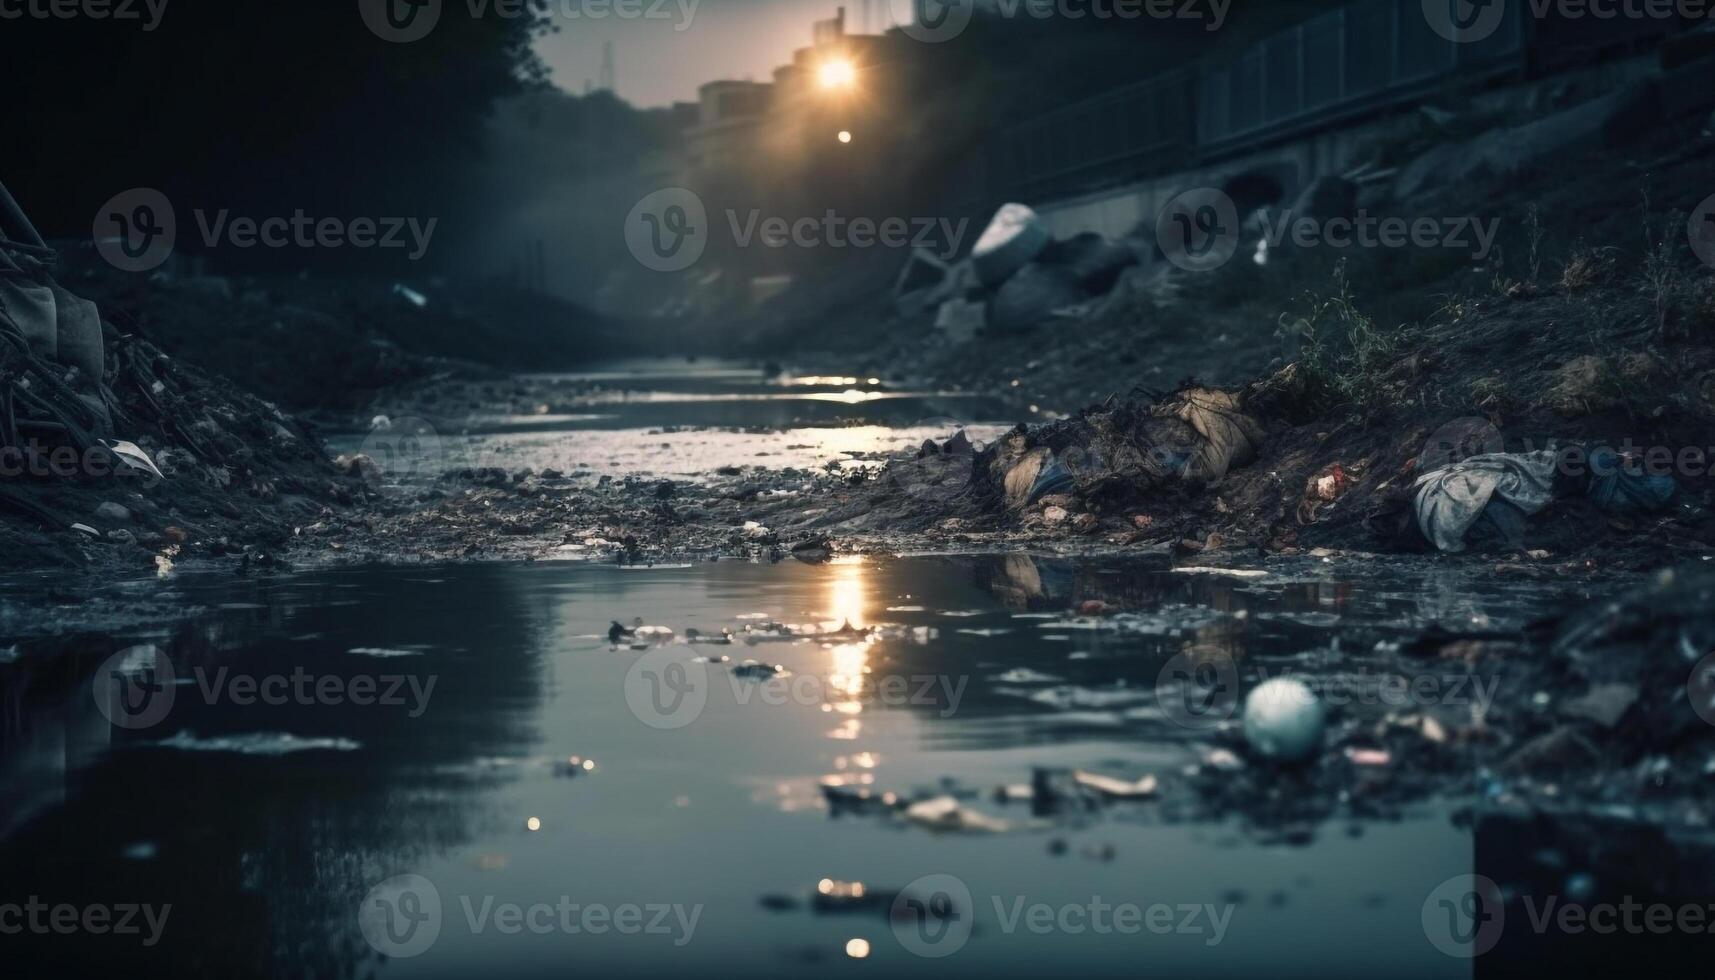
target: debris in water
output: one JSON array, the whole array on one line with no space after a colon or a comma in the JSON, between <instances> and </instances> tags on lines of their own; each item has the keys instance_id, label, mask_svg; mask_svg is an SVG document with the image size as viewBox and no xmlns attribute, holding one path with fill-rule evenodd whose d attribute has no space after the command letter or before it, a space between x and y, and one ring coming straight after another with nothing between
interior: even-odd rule
<instances>
[{"instance_id":1,"label":"debris in water","mask_svg":"<svg viewBox=\"0 0 1715 980\"><path fill-rule=\"evenodd\" d=\"M964 806L954 796L944 795L913 803L904 810L906 819L932 830L954 832L997 833L1011 829L1010 824Z\"/></svg>"},{"instance_id":2,"label":"debris in water","mask_svg":"<svg viewBox=\"0 0 1715 980\"><path fill-rule=\"evenodd\" d=\"M1159 788L1158 780L1153 774L1144 776L1135 781L1128 781L1082 770L1075 770L1072 775L1074 782L1079 785L1093 790L1107 797L1118 799L1140 799L1154 796Z\"/></svg>"},{"instance_id":3,"label":"debris in water","mask_svg":"<svg viewBox=\"0 0 1715 980\"><path fill-rule=\"evenodd\" d=\"M1246 701L1243 719L1244 733L1251 748L1262 757L1284 762L1300 762L1312 757L1321 746L1325 724L1325 711L1313 692L1303 682L1289 678L1276 678L1265 682L1251 691Z\"/></svg>"},{"instance_id":4,"label":"debris in water","mask_svg":"<svg viewBox=\"0 0 1715 980\"><path fill-rule=\"evenodd\" d=\"M153 747L206 752L230 752L239 754L276 756L303 751L327 750L334 751L354 751L362 746L354 740L338 737L318 737L306 738L286 733L251 733L239 735L199 738L189 731L181 731L169 738L153 743Z\"/></svg>"},{"instance_id":5,"label":"debris in water","mask_svg":"<svg viewBox=\"0 0 1715 980\"><path fill-rule=\"evenodd\" d=\"M746 679L767 679L787 672L783 665L762 663L754 660L747 660L731 670L734 676Z\"/></svg>"}]
</instances>

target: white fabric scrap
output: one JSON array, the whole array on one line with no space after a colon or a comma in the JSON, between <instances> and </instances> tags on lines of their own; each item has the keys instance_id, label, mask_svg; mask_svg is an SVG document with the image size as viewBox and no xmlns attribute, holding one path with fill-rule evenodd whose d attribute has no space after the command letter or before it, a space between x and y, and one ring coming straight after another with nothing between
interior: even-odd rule
<instances>
[{"instance_id":1,"label":"white fabric scrap","mask_svg":"<svg viewBox=\"0 0 1715 980\"><path fill-rule=\"evenodd\" d=\"M1421 532L1441 551L1451 553L1464 552L1466 534L1495 496L1531 515L1543 510L1551 501L1557 454L1550 449L1526 454L1495 453L1473 456L1423 475L1415 482L1415 509Z\"/></svg>"}]
</instances>

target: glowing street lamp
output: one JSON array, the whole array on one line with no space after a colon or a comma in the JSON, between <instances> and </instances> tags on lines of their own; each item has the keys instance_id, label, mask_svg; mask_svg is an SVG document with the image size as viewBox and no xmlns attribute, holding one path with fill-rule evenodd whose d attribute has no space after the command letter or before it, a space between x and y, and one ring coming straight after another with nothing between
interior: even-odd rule
<instances>
[{"instance_id":1,"label":"glowing street lamp","mask_svg":"<svg viewBox=\"0 0 1715 980\"><path fill-rule=\"evenodd\" d=\"M855 83L855 69L851 62L843 58L831 58L820 65L817 76L820 87L825 90L834 91L850 89Z\"/></svg>"}]
</instances>

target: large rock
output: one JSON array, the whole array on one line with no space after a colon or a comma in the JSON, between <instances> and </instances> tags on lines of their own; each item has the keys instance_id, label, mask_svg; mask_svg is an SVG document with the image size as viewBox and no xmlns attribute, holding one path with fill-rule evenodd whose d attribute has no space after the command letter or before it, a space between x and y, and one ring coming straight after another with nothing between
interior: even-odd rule
<instances>
[{"instance_id":1,"label":"large rock","mask_svg":"<svg viewBox=\"0 0 1715 980\"><path fill-rule=\"evenodd\" d=\"M1095 233L1083 233L1063 241L1053 242L1041 251L1036 260L1038 264L1061 268L1072 274L1082 288L1092 295L1106 295L1114 286L1122 271L1140 262L1138 253L1123 243L1113 241Z\"/></svg>"},{"instance_id":2,"label":"large rock","mask_svg":"<svg viewBox=\"0 0 1715 980\"><path fill-rule=\"evenodd\" d=\"M1023 204L1009 203L999 208L973 247L972 261L979 280L986 287L994 289L1036 258L1051 242L1051 235L1033 210Z\"/></svg>"},{"instance_id":3,"label":"large rock","mask_svg":"<svg viewBox=\"0 0 1715 980\"><path fill-rule=\"evenodd\" d=\"M988 325L997 332L1012 333L1029 330L1048 318L1053 311L1080 303L1090 298L1073 273L1064 267L1031 263L1014 273L995 293L988 307Z\"/></svg>"}]
</instances>

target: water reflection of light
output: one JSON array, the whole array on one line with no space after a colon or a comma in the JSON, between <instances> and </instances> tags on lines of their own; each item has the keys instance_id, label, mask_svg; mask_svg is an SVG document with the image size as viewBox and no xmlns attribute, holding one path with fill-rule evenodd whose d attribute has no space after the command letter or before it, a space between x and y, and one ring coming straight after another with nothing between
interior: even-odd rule
<instances>
[{"instance_id":1,"label":"water reflection of light","mask_svg":"<svg viewBox=\"0 0 1715 980\"><path fill-rule=\"evenodd\" d=\"M864 686L864 676L867 672L867 643L846 643L831 647L832 667L829 677L829 687L835 693L852 698L860 696Z\"/></svg>"},{"instance_id":2,"label":"water reflection of light","mask_svg":"<svg viewBox=\"0 0 1715 980\"><path fill-rule=\"evenodd\" d=\"M861 721L857 718L852 717L846 719L839 725L829 731L827 735L830 739L847 741L856 739L860 736L862 727Z\"/></svg>"},{"instance_id":3,"label":"water reflection of light","mask_svg":"<svg viewBox=\"0 0 1715 980\"><path fill-rule=\"evenodd\" d=\"M830 586L829 603L829 617L837 624L848 624L855 628L862 628L868 625L865 610L864 590L866 566L861 560L838 566L838 571Z\"/></svg>"}]
</instances>

